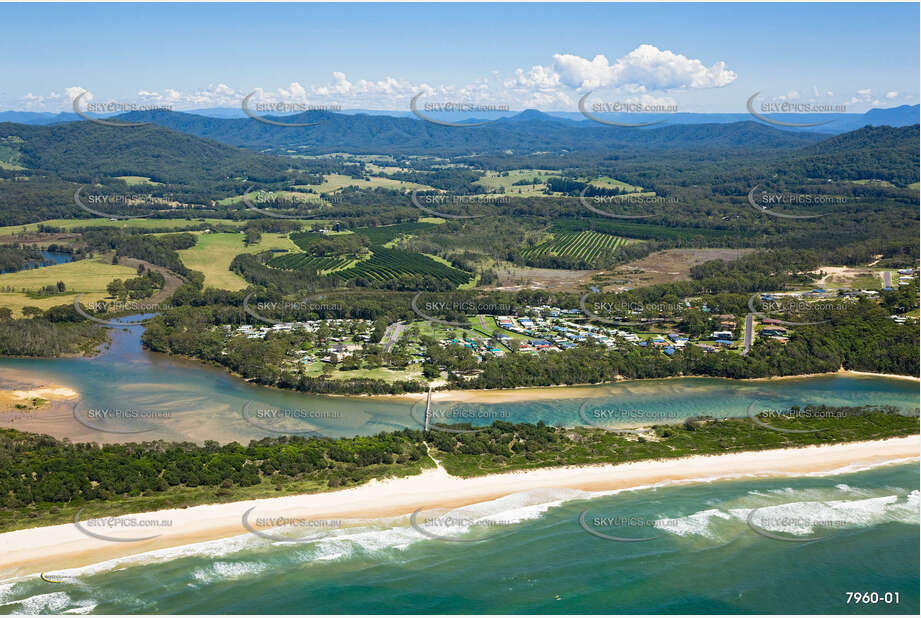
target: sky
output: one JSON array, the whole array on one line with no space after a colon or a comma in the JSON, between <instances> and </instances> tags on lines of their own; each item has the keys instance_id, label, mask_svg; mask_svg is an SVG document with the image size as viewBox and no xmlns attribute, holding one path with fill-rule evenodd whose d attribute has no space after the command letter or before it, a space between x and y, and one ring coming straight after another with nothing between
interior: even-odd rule
<instances>
[{"instance_id":1,"label":"sky","mask_svg":"<svg viewBox=\"0 0 921 618\"><path fill-rule=\"evenodd\" d=\"M243 97L253 93L252 104L280 104L279 111L299 111L298 104L348 109L408 110L411 98L420 93L419 107L452 103L510 110L578 111L578 99L589 93L594 105L664 106L680 112L745 112L748 98L759 91L759 103L791 102L800 105L827 106L852 113L919 102L919 3L689 4L0 4L0 110L71 112L74 97L85 91L81 104L109 103L186 110L222 107L239 109Z\"/></svg>"}]
</instances>

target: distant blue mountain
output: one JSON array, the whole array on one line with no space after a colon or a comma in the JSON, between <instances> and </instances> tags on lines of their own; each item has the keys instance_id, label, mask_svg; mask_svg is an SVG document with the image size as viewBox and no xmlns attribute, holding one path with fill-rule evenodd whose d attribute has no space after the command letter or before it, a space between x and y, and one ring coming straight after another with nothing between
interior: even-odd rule
<instances>
[{"instance_id":1,"label":"distant blue mountain","mask_svg":"<svg viewBox=\"0 0 921 618\"><path fill-rule=\"evenodd\" d=\"M815 133L838 134L849 132L867 126L908 126L921 123L921 105L904 105L891 108L874 108L862 114L835 113L809 115L809 122L828 122L822 125L804 128L776 127L783 130ZM590 126L593 122L578 112L544 112L534 109L527 109L520 112L478 112L472 118L470 112L430 113L424 115L438 120L468 124L487 121L493 121L499 124L556 123L571 126ZM746 113L675 113L671 114L642 114L642 122L661 122L654 127L672 125L727 124L752 121L752 116ZM23 124L44 125L83 120L78 115L71 112L53 113L45 112L5 111L0 113L0 122L13 122ZM341 115L403 118L417 118L410 110L381 110L352 109L339 111ZM241 108L204 108L184 113L210 118L227 119L246 119ZM596 113L602 119L629 124L638 122L638 114ZM789 122L803 122L803 114L771 114L768 118Z\"/></svg>"}]
</instances>

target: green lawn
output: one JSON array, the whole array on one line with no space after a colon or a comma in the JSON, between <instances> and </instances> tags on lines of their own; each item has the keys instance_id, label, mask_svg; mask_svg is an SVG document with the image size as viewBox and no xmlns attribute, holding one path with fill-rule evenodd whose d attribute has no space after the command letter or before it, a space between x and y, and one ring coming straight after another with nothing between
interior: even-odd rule
<instances>
[{"instance_id":1,"label":"green lawn","mask_svg":"<svg viewBox=\"0 0 921 618\"><path fill-rule=\"evenodd\" d=\"M549 177L560 176L560 172L556 171L529 169L520 169L516 170L509 170L501 175L495 171L487 171L485 175L474 183L483 188L486 192L493 193L503 189L505 194L525 196L532 196L543 195L546 188L546 182ZM523 180L530 181L537 178L538 184L514 185L514 183Z\"/></svg>"},{"instance_id":2,"label":"green lawn","mask_svg":"<svg viewBox=\"0 0 921 618\"><path fill-rule=\"evenodd\" d=\"M271 249L286 249L290 251L300 251L287 234L271 233L264 233L259 243L248 247L244 245L244 235L240 233L196 233L198 240L195 246L178 252L183 262L188 268L204 273L206 286L230 290L244 289L248 284L243 278L229 270L230 263L238 255L244 253L256 253Z\"/></svg>"},{"instance_id":3,"label":"green lawn","mask_svg":"<svg viewBox=\"0 0 921 618\"><path fill-rule=\"evenodd\" d=\"M191 225L204 224L214 225L221 224L242 227L247 222L224 219L207 218L183 219L150 219L152 218L111 221L100 217L90 218L51 219L36 223L0 227L0 235L9 235L24 232L34 232L38 230L38 226L42 224L65 229L69 229L79 227L100 226L118 228L151 230L166 229Z\"/></svg>"},{"instance_id":4,"label":"green lawn","mask_svg":"<svg viewBox=\"0 0 921 618\"><path fill-rule=\"evenodd\" d=\"M0 275L0 302L0 306L10 308L16 316L20 315L23 306L33 306L44 309L63 304L71 304L79 293L84 293L81 303L86 305L108 297L106 286L116 278L127 279L136 276L136 270L130 267L110 264L111 258L100 259L83 260ZM38 290L47 285L55 285L59 280L65 283L67 293L43 298L29 298L21 289ZM11 287L14 291L4 291Z\"/></svg>"},{"instance_id":5,"label":"green lawn","mask_svg":"<svg viewBox=\"0 0 921 618\"><path fill-rule=\"evenodd\" d=\"M421 184L410 182L394 180L388 178L376 177L371 176L369 180L351 178L350 176L338 174L328 174L324 176L324 182L318 186L310 186L319 193L331 193L347 187L356 187L362 189L371 189L380 187L395 190L400 190L406 192L414 190L434 190L433 187Z\"/></svg>"},{"instance_id":6,"label":"green lawn","mask_svg":"<svg viewBox=\"0 0 921 618\"><path fill-rule=\"evenodd\" d=\"M149 177L137 176L118 176L114 179L123 180L130 186L143 184L160 185L163 183L152 181Z\"/></svg>"}]
</instances>

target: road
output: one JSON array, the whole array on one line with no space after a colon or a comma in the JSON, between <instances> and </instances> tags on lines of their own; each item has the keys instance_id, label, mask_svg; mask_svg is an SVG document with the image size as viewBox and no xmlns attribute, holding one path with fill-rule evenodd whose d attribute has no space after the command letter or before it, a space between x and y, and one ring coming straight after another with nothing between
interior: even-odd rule
<instances>
[{"instance_id":1,"label":"road","mask_svg":"<svg viewBox=\"0 0 921 618\"><path fill-rule=\"evenodd\" d=\"M748 354L751 349L754 332L753 321L753 313L746 314L745 328L743 354L744 355Z\"/></svg>"},{"instance_id":2,"label":"road","mask_svg":"<svg viewBox=\"0 0 921 618\"><path fill-rule=\"evenodd\" d=\"M402 322L398 322L389 325L386 329L381 341L382 341L384 352L389 353L392 346L397 342L406 326L406 324Z\"/></svg>"},{"instance_id":3,"label":"road","mask_svg":"<svg viewBox=\"0 0 921 618\"><path fill-rule=\"evenodd\" d=\"M884 277L884 287L888 288L892 288L891 277L891 271L884 271L883 275Z\"/></svg>"},{"instance_id":4,"label":"road","mask_svg":"<svg viewBox=\"0 0 921 618\"><path fill-rule=\"evenodd\" d=\"M126 257L119 257L118 262L119 265L126 266L137 269L139 265L143 265L147 271L154 271L160 273L164 278L164 286L155 294L151 297L141 301L145 306L152 307L156 305L164 304L169 297L182 285L183 279L177 274L162 266L156 265L146 261L134 258Z\"/></svg>"}]
</instances>

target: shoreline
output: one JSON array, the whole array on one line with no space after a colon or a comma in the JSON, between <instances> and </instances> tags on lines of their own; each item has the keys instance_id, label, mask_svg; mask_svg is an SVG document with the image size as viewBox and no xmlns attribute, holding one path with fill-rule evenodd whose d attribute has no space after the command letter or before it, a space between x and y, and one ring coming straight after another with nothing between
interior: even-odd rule
<instances>
[{"instance_id":1,"label":"shoreline","mask_svg":"<svg viewBox=\"0 0 921 618\"><path fill-rule=\"evenodd\" d=\"M913 462L921 459L921 443L918 435L883 440L690 457L593 466L544 468L467 478L450 476L440 467L414 476L371 481L358 487L343 490L215 504L123 516L115 520L148 518L170 524L161 528L133 529L117 525L111 536L156 537L132 542L116 542L86 535L73 524L23 529L0 534L0 540L5 550L0 557L0 580L24 577L42 572L77 568L154 551L232 537L248 533L242 522L244 513L255 508L260 517L316 519L405 519L418 509L455 508L481 503L522 492L552 489L595 491L627 490L665 484L698 483L747 478L763 478L838 473L863 467Z\"/></svg>"},{"instance_id":2,"label":"shoreline","mask_svg":"<svg viewBox=\"0 0 921 618\"><path fill-rule=\"evenodd\" d=\"M633 383L642 384L657 380L702 379L728 380L735 382L767 382L837 376L872 377L921 383L921 378L897 374L886 374L841 369L831 372L757 378L734 378L696 375L684 376L667 376L659 378L630 378L592 384L534 386L527 386L499 389L456 389L432 391L432 400L439 402L493 404L597 397L602 388ZM199 363L208 368L223 371L247 384L260 386L282 392L300 393L309 396L361 401L370 399L385 402L417 402L426 398L426 392L396 394L348 394L303 392L270 385L258 385L216 363L208 363L193 358L179 357L188 362ZM52 405L77 398L81 395L69 387L32 381L25 389L31 390L50 388L71 391L68 397L50 397L49 401ZM4 408L3 404L14 389L0 390L0 413L17 411L11 406Z\"/></svg>"},{"instance_id":3,"label":"shoreline","mask_svg":"<svg viewBox=\"0 0 921 618\"><path fill-rule=\"evenodd\" d=\"M618 385L634 383L641 384L657 380L702 379L726 380L734 382L759 382L782 381L837 376L873 377L917 382L921 385L921 378L897 374L886 374L839 369L838 371L784 376L771 376L760 378L734 378L719 376L696 375L668 376L657 378L633 378L590 384L541 386L537 387L526 386L503 389L470 389L432 390L432 401L491 403L508 403L557 399L586 398L593 397L587 391ZM409 401L413 402L425 397L426 393L413 393L396 395L333 395L341 397L378 399L382 401Z\"/></svg>"},{"instance_id":4,"label":"shoreline","mask_svg":"<svg viewBox=\"0 0 921 618\"><path fill-rule=\"evenodd\" d=\"M602 388L631 383L642 384L657 380L702 379L726 380L734 382L767 382L837 376L873 377L914 382L921 384L921 377L841 369L829 372L755 378L734 378L722 376L696 375L681 375L652 378L623 378L619 376L615 380L596 383L537 386L526 386L498 389L463 389L431 390L433 401L446 402L493 404L580 398L590 398ZM266 388L285 393L298 393L315 397L327 397L335 399L349 399L357 401L374 400L385 402L416 402L426 397L427 391L395 394L343 393L320 393L286 388L253 382L240 374L219 363L186 356L153 351L145 348L147 352L192 363L204 368L220 371L246 384ZM33 381L30 388L40 388L47 385ZM97 350L95 356L103 350ZM106 345L112 342L107 339ZM0 405L0 412L4 411Z\"/></svg>"}]
</instances>

